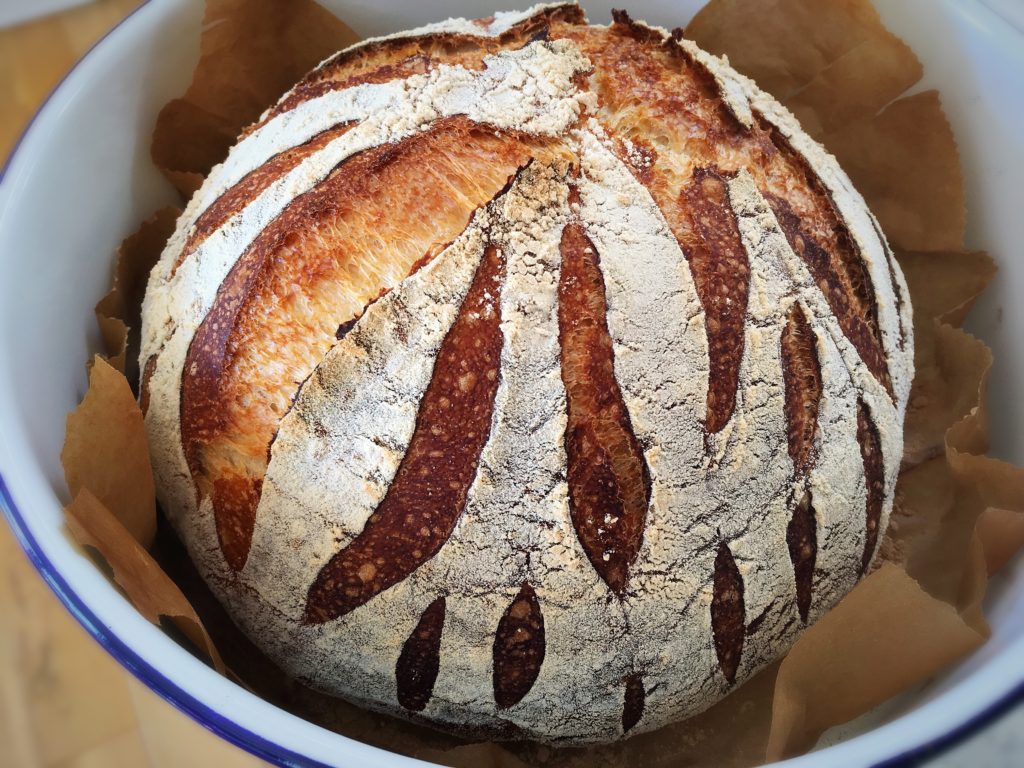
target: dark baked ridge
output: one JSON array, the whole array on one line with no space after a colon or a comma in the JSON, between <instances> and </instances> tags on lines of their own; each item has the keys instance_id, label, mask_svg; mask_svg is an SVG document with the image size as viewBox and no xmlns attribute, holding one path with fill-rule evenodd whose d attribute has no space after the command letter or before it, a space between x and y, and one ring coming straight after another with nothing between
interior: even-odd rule
<instances>
[{"instance_id":1,"label":"dark baked ridge","mask_svg":"<svg viewBox=\"0 0 1024 768\"><path fill-rule=\"evenodd\" d=\"M304 143L280 153L246 175L223 194L198 217L190 232L185 244L173 267L171 274L201 245L210 234L220 227L232 216L254 200L274 182L292 170L304 160L350 130L355 123L346 122L326 130Z\"/></svg>"},{"instance_id":2,"label":"dark baked ridge","mask_svg":"<svg viewBox=\"0 0 1024 768\"><path fill-rule=\"evenodd\" d=\"M404 643L396 665L396 695L400 705L411 711L423 710L430 699L439 669L439 658L441 635L444 624L446 604L443 596L437 598L427 607L409 638Z\"/></svg>"},{"instance_id":3,"label":"dark baked ridge","mask_svg":"<svg viewBox=\"0 0 1024 768\"><path fill-rule=\"evenodd\" d=\"M542 610L533 587L525 582L501 618L495 632L493 651L493 677L494 699L499 709L506 709L516 704L529 692L539 673L545 654L545 628Z\"/></svg>"},{"instance_id":4,"label":"dark baked ridge","mask_svg":"<svg viewBox=\"0 0 1024 768\"><path fill-rule=\"evenodd\" d=\"M788 450L798 479L804 483L805 489L799 494L787 532L787 545L794 570L796 585L798 610L803 621L807 622L812 599L814 572L817 553L817 523L810 490L806 489L807 476L815 461L819 411L823 390L820 364L817 351L817 340L804 312L799 304L793 304L781 337L783 378L785 390L785 408Z\"/></svg>"},{"instance_id":5,"label":"dark baked ridge","mask_svg":"<svg viewBox=\"0 0 1024 768\"><path fill-rule=\"evenodd\" d=\"M622 728L624 733L628 733L639 723L643 716L646 695L641 674L634 673L627 676L624 682L624 697L622 719Z\"/></svg>"},{"instance_id":6,"label":"dark baked ridge","mask_svg":"<svg viewBox=\"0 0 1024 768\"><path fill-rule=\"evenodd\" d=\"M570 222L563 230L560 246L562 260L559 288L559 325L562 377L567 397L567 422L565 440L570 511L579 540L593 567L613 591L622 596L627 587L629 569L639 552L650 495L649 472L632 428L614 372L614 354L606 320L607 308L599 254L579 222Z\"/></svg>"},{"instance_id":7,"label":"dark baked ridge","mask_svg":"<svg viewBox=\"0 0 1024 768\"><path fill-rule=\"evenodd\" d=\"M797 607L802 621L807 624L813 597L814 572L817 554L817 523L811 491L804 491L798 502L793 507L793 512L787 531L787 547L794 570L797 598Z\"/></svg>"},{"instance_id":8,"label":"dark baked ridge","mask_svg":"<svg viewBox=\"0 0 1024 768\"><path fill-rule=\"evenodd\" d=\"M705 311L710 363L705 428L709 434L721 431L731 418L735 405L742 355L749 287L750 269L732 209L729 203L726 178L714 168L696 168L691 179L680 191L688 226L693 234L686 255L689 260L697 292Z\"/></svg>"},{"instance_id":9,"label":"dark baked ridge","mask_svg":"<svg viewBox=\"0 0 1024 768\"><path fill-rule=\"evenodd\" d=\"M719 546L714 564L713 593L711 608L711 618L714 644L722 674L731 685L735 682L742 654L746 629L745 623L746 617L743 580L732 553L727 543L723 542Z\"/></svg>"},{"instance_id":10,"label":"dark baked ridge","mask_svg":"<svg viewBox=\"0 0 1024 768\"><path fill-rule=\"evenodd\" d=\"M865 516L866 541L860 569L861 574L866 573L875 555L880 533L880 524L885 496L885 474L879 434L870 410L862 398L858 401L857 424L857 439L861 449L867 492Z\"/></svg>"}]
</instances>

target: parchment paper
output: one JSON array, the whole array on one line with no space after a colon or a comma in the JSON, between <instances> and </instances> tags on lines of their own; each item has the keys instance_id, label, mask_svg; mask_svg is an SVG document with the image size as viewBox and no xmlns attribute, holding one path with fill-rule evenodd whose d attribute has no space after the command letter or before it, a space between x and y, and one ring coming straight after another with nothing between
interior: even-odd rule
<instances>
[{"instance_id":1,"label":"parchment paper","mask_svg":"<svg viewBox=\"0 0 1024 768\"><path fill-rule=\"evenodd\" d=\"M93 549L111 569L113 579L143 616L154 624L163 625L163 620L169 620L188 640L192 650L205 655L207 660L221 673L225 669L218 653L198 616L187 599L146 550L88 489L83 488L65 509L68 530L81 545Z\"/></svg>"},{"instance_id":2,"label":"parchment paper","mask_svg":"<svg viewBox=\"0 0 1024 768\"><path fill-rule=\"evenodd\" d=\"M156 529L155 492L152 469L142 415L130 386L124 376L98 355L89 370L89 388L82 402L68 417L61 459L69 491L74 498L87 489L98 504L102 504L143 548L152 544Z\"/></svg>"},{"instance_id":3,"label":"parchment paper","mask_svg":"<svg viewBox=\"0 0 1024 768\"><path fill-rule=\"evenodd\" d=\"M329 55L359 40L347 25L312 0L208 0L204 16L199 61L191 84L184 96L168 103L159 114L150 149L154 163L187 199L214 165L222 161L240 133L306 73Z\"/></svg>"},{"instance_id":4,"label":"parchment paper","mask_svg":"<svg viewBox=\"0 0 1024 768\"><path fill-rule=\"evenodd\" d=\"M166 208L160 210L142 224L137 232L124 240L117 253L112 288L96 305L95 312L101 331L109 364L124 374L130 383L139 380L137 359L141 321L140 311L149 275L173 230L181 209Z\"/></svg>"}]
</instances>

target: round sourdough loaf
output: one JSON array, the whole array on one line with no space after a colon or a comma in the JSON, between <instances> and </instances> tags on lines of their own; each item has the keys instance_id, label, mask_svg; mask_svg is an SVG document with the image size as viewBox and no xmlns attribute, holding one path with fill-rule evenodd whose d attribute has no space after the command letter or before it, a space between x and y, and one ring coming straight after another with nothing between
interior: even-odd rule
<instances>
[{"instance_id":1,"label":"round sourdough loaf","mask_svg":"<svg viewBox=\"0 0 1024 768\"><path fill-rule=\"evenodd\" d=\"M620 12L609 27L589 26L577 5L553 5L476 21L454 20L357 45L325 61L247 131L190 202L150 279L143 310L142 397L161 502L200 570L241 628L288 673L313 687L364 705L465 733L573 744L609 741L700 712L788 649L799 633L849 591L871 565L892 504L914 356L905 283L876 221L835 161L769 95L682 36L633 21Z\"/></svg>"}]
</instances>

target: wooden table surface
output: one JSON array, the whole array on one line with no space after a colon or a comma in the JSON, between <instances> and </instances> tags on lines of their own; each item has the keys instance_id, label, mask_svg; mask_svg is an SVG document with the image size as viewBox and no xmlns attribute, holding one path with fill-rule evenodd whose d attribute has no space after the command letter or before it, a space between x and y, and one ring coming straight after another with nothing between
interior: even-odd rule
<instances>
[{"instance_id":1,"label":"wooden table surface","mask_svg":"<svg viewBox=\"0 0 1024 768\"><path fill-rule=\"evenodd\" d=\"M215 766L219 768L255 768L263 763L215 736L170 706L137 681L98 645L61 605L30 564L6 525L0 523L0 768L110 768ZM0 31L0 158L5 157L35 110L73 63L100 37L138 4L140 0L100 0L73 10Z\"/></svg>"}]
</instances>

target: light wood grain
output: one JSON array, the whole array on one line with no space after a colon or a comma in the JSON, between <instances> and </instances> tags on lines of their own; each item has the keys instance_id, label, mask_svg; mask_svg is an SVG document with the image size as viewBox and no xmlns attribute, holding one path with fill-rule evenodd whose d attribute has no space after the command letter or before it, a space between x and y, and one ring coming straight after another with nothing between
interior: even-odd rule
<instances>
[{"instance_id":1,"label":"light wood grain","mask_svg":"<svg viewBox=\"0 0 1024 768\"><path fill-rule=\"evenodd\" d=\"M197 766L224 768L253 768L264 764L202 728L149 691L113 660L69 615L32 567L5 524L0 524L0 768L181 768ZM77 59L100 37L139 4L139 0L100 0L84 7L0 31L0 158L5 157L37 107Z\"/></svg>"}]
</instances>

